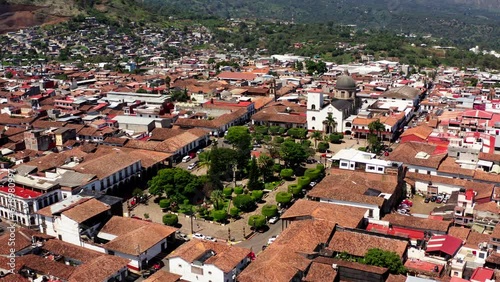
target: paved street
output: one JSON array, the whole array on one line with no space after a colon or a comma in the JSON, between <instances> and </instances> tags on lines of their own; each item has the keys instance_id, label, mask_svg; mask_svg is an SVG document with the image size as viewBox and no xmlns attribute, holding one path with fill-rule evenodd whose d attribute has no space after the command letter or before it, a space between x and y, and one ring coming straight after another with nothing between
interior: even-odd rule
<instances>
[{"instance_id":1,"label":"paved street","mask_svg":"<svg viewBox=\"0 0 500 282\"><path fill-rule=\"evenodd\" d=\"M274 224L269 224L269 230L263 233L257 233L249 239L241 242L236 245L238 246L251 249L253 252L257 254L261 252L263 246L267 245L268 239L273 236L278 235L282 232L282 221L280 220Z\"/></svg>"}]
</instances>

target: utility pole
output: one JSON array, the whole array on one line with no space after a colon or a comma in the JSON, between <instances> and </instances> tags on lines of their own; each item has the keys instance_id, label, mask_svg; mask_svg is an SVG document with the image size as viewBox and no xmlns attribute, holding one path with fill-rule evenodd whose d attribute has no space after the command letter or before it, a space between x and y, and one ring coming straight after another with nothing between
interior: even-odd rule
<instances>
[{"instance_id":1,"label":"utility pole","mask_svg":"<svg viewBox=\"0 0 500 282\"><path fill-rule=\"evenodd\" d=\"M236 164L233 164L233 174L234 188L236 188L236 173L237 169Z\"/></svg>"}]
</instances>

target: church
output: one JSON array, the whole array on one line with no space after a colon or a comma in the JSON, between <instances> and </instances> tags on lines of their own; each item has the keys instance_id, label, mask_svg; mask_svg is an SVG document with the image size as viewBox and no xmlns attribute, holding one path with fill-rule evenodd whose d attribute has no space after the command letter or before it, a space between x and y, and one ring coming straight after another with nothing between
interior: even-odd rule
<instances>
[{"instance_id":1,"label":"church","mask_svg":"<svg viewBox=\"0 0 500 282\"><path fill-rule=\"evenodd\" d=\"M344 133L344 125L343 121L351 115L356 114L360 101L356 96L357 86L355 80L346 72L345 74L338 77L336 83L332 98L330 98L322 91L312 91L308 92L307 105L307 125L309 131L321 131L327 134L335 132Z\"/></svg>"}]
</instances>

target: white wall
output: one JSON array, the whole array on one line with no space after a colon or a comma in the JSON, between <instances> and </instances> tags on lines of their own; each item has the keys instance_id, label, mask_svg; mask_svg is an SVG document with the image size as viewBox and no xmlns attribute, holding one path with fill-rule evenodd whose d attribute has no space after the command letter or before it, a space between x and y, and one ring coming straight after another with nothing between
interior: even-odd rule
<instances>
[{"instance_id":1,"label":"white wall","mask_svg":"<svg viewBox=\"0 0 500 282\"><path fill-rule=\"evenodd\" d=\"M339 132L343 132L343 117L342 112L339 111L334 107L330 105L318 111L308 110L307 113L307 126L308 130L316 130L323 131L325 126L324 127L323 121L327 118L329 113L331 113L337 123L335 131Z\"/></svg>"},{"instance_id":2,"label":"white wall","mask_svg":"<svg viewBox=\"0 0 500 282\"><path fill-rule=\"evenodd\" d=\"M438 193L445 193L450 194L455 191L459 191L459 190L464 187L459 186L455 186L453 185L440 183L436 182L432 182L432 186L434 186L438 187ZM424 193L424 195L427 191L427 190L429 183L425 181L417 180L415 182L415 189Z\"/></svg>"},{"instance_id":3,"label":"white wall","mask_svg":"<svg viewBox=\"0 0 500 282\"><path fill-rule=\"evenodd\" d=\"M80 246L82 244L80 243L79 224L72 220L63 214L60 216L54 217L53 225L56 232L54 236L59 238L63 241L76 245Z\"/></svg>"},{"instance_id":4,"label":"white wall","mask_svg":"<svg viewBox=\"0 0 500 282\"><path fill-rule=\"evenodd\" d=\"M183 276L180 278L189 281L212 282L227 282L225 281L233 282L237 280L234 279L241 270L249 261L247 258L240 262L231 272L225 273L214 265L212 264L205 264L201 267L203 270L203 274L198 274L192 273L191 268L191 263L188 262L178 257L170 258L168 262L169 266L169 272L170 272Z\"/></svg>"}]
</instances>

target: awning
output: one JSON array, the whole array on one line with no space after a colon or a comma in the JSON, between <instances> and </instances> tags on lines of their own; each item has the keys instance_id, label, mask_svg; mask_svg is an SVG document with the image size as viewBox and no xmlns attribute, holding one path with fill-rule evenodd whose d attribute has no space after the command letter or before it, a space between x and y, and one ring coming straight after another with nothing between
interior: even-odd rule
<instances>
[{"instance_id":1,"label":"awning","mask_svg":"<svg viewBox=\"0 0 500 282\"><path fill-rule=\"evenodd\" d=\"M485 166L491 168L493 166L493 162L489 161L479 160L477 163L478 166Z\"/></svg>"}]
</instances>

